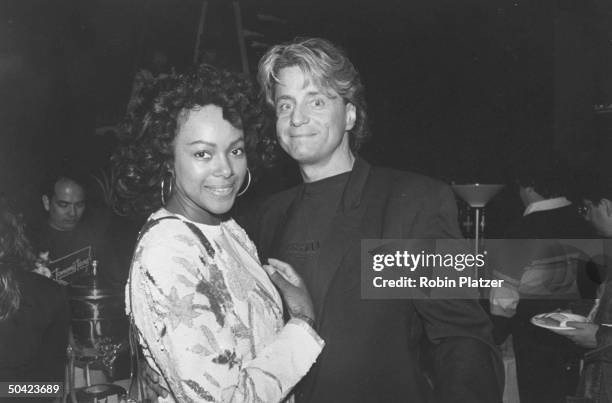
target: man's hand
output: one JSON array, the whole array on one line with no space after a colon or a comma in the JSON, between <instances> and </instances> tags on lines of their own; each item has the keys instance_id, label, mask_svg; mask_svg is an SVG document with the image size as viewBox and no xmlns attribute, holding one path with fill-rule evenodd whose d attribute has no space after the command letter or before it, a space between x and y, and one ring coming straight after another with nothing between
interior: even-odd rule
<instances>
[{"instance_id":1,"label":"man's hand","mask_svg":"<svg viewBox=\"0 0 612 403\"><path fill-rule=\"evenodd\" d=\"M139 361L140 376L143 381L143 387L144 399L153 403L157 402L157 398L160 396L164 398L168 396L168 391L159 384L160 379L160 375L152 368L148 364L144 358Z\"/></svg>"},{"instance_id":2,"label":"man's hand","mask_svg":"<svg viewBox=\"0 0 612 403\"><path fill-rule=\"evenodd\" d=\"M299 318L314 326L315 315L312 301L304 282L294 269L289 264L276 259L268 259L269 265L263 266L272 281L278 288L284 299L291 317Z\"/></svg>"},{"instance_id":3,"label":"man's hand","mask_svg":"<svg viewBox=\"0 0 612 403\"><path fill-rule=\"evenodd\" d=\"M568 321L570 322L566 322L566 326L575 328L576 329L564 330L557 330L549 329L552 331L566 337L581 347L589 348L593 348L597 347L596 334L599 328L599 325L592 323Z\"/></svg>"}]
</instances>

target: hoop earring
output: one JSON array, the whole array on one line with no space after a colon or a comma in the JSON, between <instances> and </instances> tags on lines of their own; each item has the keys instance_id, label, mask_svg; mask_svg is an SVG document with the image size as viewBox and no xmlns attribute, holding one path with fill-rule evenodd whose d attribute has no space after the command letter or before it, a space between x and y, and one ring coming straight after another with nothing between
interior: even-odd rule
<instances>
[{"instance_id":1,"label":"hoop earring","mask_svg":"<svg viewBox=\"0 0 612 403\"><path fill-rule=\"evenodd\" d=\"M251 183L251 174L249 168L247 168L247 170L248 178L246 187L238 193L237 192L237 197L241 196L246 192L249 187Z\"/></svg>"},{"instance_id":2,"label":"hoop earring","mask_svg":"<svg viewBox=\"0 0 612 403\"><path fill-rule=\"evenodd\" d=\"M166 173L162 179L160 189L160 197L162 206L166 206L165 192L166 194L165 189L166 185L165 184L165 180L168 176ZM169 188L167 194L171 195L173 188L173 175L169 172L170 173Z\"/></svg>"}]
</instances>

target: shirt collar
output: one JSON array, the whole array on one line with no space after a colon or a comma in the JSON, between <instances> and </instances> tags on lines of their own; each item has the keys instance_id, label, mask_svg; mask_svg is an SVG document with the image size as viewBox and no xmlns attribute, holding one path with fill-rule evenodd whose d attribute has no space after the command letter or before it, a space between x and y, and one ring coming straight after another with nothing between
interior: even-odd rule
<instances>
[{"instance_id":1,"label":"shirt collar","mask_svg":"<svg viewBox=\"0 0 612 403\"><path fill-rule=\"evenodd\" d=\"M566 197L556 197L558 198L547 199L530 203L526 208L524 212L523 216L526 216L532 213L540 211L544 211L556 209L568 206L572 204Z\"/></svg>"}]
</instances>

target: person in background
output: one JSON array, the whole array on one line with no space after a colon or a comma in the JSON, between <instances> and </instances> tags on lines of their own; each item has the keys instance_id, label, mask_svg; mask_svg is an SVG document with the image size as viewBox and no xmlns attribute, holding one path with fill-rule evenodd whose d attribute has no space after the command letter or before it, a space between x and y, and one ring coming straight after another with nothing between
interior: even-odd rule
<instances>
[{"instance_id":1,"label":"person in background","mask_svg":"<svg viewBox=\"0 0 612 403\"><path fill-rule=\"evenodd\" d=\"M63 288L50 279L32 272L35 266L35 256L29 242L25 236L22 221L13 211L5 197L0 196L0 380L4 382L63 382L67 355L66 350L68 344L69 314L67 299ZM46 401L42 399L35 401Z\"/></svg>"},{"instance_id":2,"label":"person in background","mask_svg":"<svg viewBox=\"0 0 612 403\"><path fill-rule=\"evenodd\" d=\"M556 239L581 239L591 237L592 231L580 216L578 209L567 197L572 178L569 171L558 159L537 155L526 161L516 173L518 192L525 208L523 215L506 230L505 238L520 240L528 243L521 251L522 263L511 269L505 266L517 260L509 257L501 261L501 266L494 271L494 276L505 280L501 288L492 288L490 298L496 342L501 343L511 332L517 368L517 379L521 402L526 403L564 402L567 395L575 392L579 377L579 367L582 350L566 339L534 325L529 321L536 314L568 309L581 298L578 285L577 276L585 274L586 266L585 261L571 256L570 251L560 245Z\"/></svg>"},{"instance_id":3,"label":"person in background","mask_svg":"<svg viewBox=\"0 0 612 403\"><path fill-rule=\"evenodd\" d=\"M98 260L98 274L112 285L117 287L125 284L121 276L117 275L118 269L113 254L106 238L105 231L84 218L87 203L86 192L88 177L83 171L69 164L63 163L49 171L45 178L43 186L41 199L46 216L43 222L35 223L29 231L36 253L47 260L54 277L70 283L84 274L89 273L93 260Z\"/></svg>"},{"instance_id":4,"label":"person in background","mask_svg":"<svg viewBox=\"0 0 612 403\"><path fill-rule=\"evenodd\" d=\"M252 85L237 75L203 65L193 73L169 77L155 84L130 116L124 140L112 159L117 179L118 208L125 212L150 215L139 236L126 289L126 307L136 326L147 363L161 375L160 382L168 392L163 402L275 402L283 400L316 360L324 344L314 330L315 316L311 300L303 282L288 264L270 258L269 266L262 267L255 247L244 231L228 214L237 196L244 192L251 181L249 166L253 169L255 158L246 158L255 150L261 125L261 115ZM289 321L284 323L283 304L274 284L280 289L288 310Z\"/></svg>"},{"instance_id":5,"label":"person in background","mask_svg":"<svg viewBox=\"0 0 612 403\"><path fill-rule=\"evenodd\" d=\"M612 275L610 275L612 258L612 176L599 173L592 177L588 184L583 184L583 201L585 208L585 218L604 240L604 255L602 277L603 282L600 286L596 302L588 317L588 322L567 322L566 326L575 328L572 330L554 331L579 346L588 349L584 357L584 365L576 395L567 401L574 403L612 403Z\"/></svg>"}]
</instances>

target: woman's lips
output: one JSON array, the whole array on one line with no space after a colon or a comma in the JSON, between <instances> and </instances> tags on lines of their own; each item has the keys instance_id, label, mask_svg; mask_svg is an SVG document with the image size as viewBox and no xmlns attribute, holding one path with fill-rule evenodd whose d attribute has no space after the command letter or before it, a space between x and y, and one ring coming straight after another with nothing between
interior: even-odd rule
<instances>
[{"instance_id":1,"label":"woman's lips","mask_svg":"<svg viewBox=\"0 0 612 403\"><path fill-rule=\"evenodd\" d=\"M228 185L230 186L205 186L204 188L209 192L216 196L222 197L230 195L233 191L234 190L234 186L232 185Z\"/></svg>"}]
</instances>

